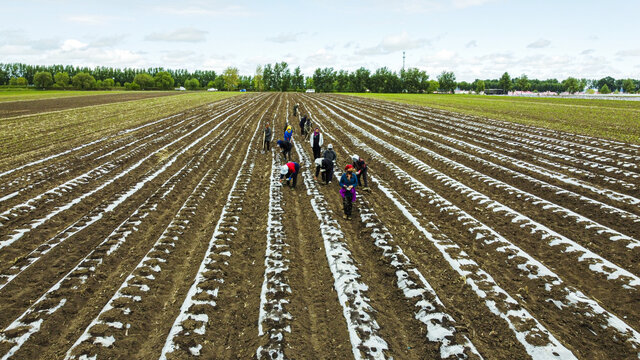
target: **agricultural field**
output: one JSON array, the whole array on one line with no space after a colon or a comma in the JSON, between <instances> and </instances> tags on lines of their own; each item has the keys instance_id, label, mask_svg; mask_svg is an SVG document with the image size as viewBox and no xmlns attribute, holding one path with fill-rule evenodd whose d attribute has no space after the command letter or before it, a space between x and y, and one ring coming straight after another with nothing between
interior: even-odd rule
<instances>
[{"instance_id":1,"label":"agricultural field","mask_svg":"<svg viewBox=\"0 0 640 360\"><path fill-rule=\"evenodd\" d=\"M164 97L35 115L28 121L1 120L0 187L0 359L183 359L188 358L355 359L638 359L640 355L640 145L444 110L343 95L261 93L215 99ZM324 146L332 144L337 154L337 177L354 153L368 160L370 191L358 191L352 220L343 218L337 178L328 186L316 181L310 142L300 139L298 119L291 114L295 102L324 133ZM293 125L293 159L302 165L296 190L279 183L280 150L262 151L263 127L269 122L279 140L286 122Z\"/></svg>"},{"instance_id":2,"label":"agricultural field","mask_svg":"<svg viewBox=\"0 0 640 360\"><path fill-rule=\"evenodd\" d=\"M97 94L107 94L111 95L115 94L132 93L129 91L109 91L108 93L104 91L94 92L90 92L83 90L47 90L45 91L37 89L0 89L0 102L11 101L34 100L54 98L79 97L89 96Z\"/></svg>"},{"instance_id":3,"label":"agricultural field","mask_svg":"<svg viewBox=\"0 0 640 360\"><path fill-rule=\"evenodd\" d=\"M399 94L356 94L357 96L425 106L436 109L458 112L464 114L508 121L527 125L531 125L583 135L601 137L640 145L640 101L617 101L594 99L548 98L504 96Z\"/></svg>"}]
</instances>

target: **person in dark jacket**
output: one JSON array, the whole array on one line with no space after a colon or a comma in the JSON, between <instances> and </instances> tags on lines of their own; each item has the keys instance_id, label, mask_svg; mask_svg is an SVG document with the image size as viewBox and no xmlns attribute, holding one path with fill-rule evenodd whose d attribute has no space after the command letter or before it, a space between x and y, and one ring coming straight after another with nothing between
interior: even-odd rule
<instances>
[{"instance_id":1,"label":"person in dark jacket","mask_svg":"<svg viewBox=\"0 0 640 360\"><path fill-rule=\"evenodd\" d=\"M293 189L295 189L297 184L297 177L300 169L300 165L295 162L289 162L281 166L280 174L280 184L285 179L287 180L287 184Z\"/></svg>"},{"instance_id":2,"label":"person in dark jacket","mask_svg":"<svg viewBox=\"0 0 640 360\"><path fill-rule=\"evenodd\" d=\"M290 160L291 158L292 143L281 140L278 140L277 142L278 148L279 146L281 150L282 148L282 157L284 161Z\"/></svg>"},{"instance_id":3,"label":"person in dark jacket","mask_svg":"<svg viewBox=\"0 0 640 360\"><path fill-rule=\"evenodd\" d=\"M316 166L316 170L314 178L317 182L318 173L322 174L321 178L324 183L328 185L331 181L333 177L333 163L331 160L324 158L319 158L314 161Z\"/></svg>"},{"instance_id":4,"label":"person in dark jacket","mask_svg":"<svg viewBox=\"0 0 640 360\"><path fill-rule=\"evenodd\" d=\"M333 145L331 144L329 144L323 154L323 158L331 160L335 165L338 157L333 149Z\"/></svg>"},{"instance_id":5,"label":"person in dark jacket","mask_svg":"<svg viewBox=\"0 0 640 360\"><path fill-rule=\"evenodd\" d=\"M297 102L293 107L293 116L298 116L298 111L299 105Z\"/></svg>"},{"instance_id":6,"label":"person in dark jacket","mask_svg":"<svg viewBox=\"0 0 640 360\"><path fill-rule=\"evenodd\" d=\"M305 131L305 126L307 119L306 115L305 115L300 118L299 126L300 126L301 135L303 138L306 134Z\"/></svg>"},{"instance_id":7,"label":"person in dark jacket","mask_svg":"<svg viewBox=\"0 0 640 360\"><path fill-rule=\"evenodd\" d=\"M368 186L368 180L367 176L368 168L363 158L360 157L356 154L352 155L353 164L358 180L358 182L364 185L362 189L366 191L371 190Z\"/></svg>"},{"instance_id":8,"label":"person in dark jacket","mask_svg":"<svg viewBox=\"0 0 640 360\"><path fill-rule=\"evenodd\" d=\"M304 131L305 135L304 140L308 140L310 136L312 127L311 117L307 115L306 116L306 121L304 125Z\"/></svg>"},{"instance_id":9,"label":"person in dark jacket","mask_svg":"<svg viewBox=\"0 0 640 360\"><path fill-rule=\"evenodd\" d=\"M351 219L352 208L353 204L356 200L356 188L358 184L358 180L356 175L354 173L354 169L352 165L349 164L345 166L345 171L342 175L339 183L341 188L340 193L343 199L344 219Z\"/></svg>"},{"instance_id":10,"label":"person in dark jacket","mask_svg":"<svg viewBox=\"0 0 640 360\"><path fill-rule=\"evenodd\" d=\"M263 153L265 150L268 151L270 150L270 143L272 139L272 131L269 123L266 123L264 131L263 146Z\"/></svg>"},{"instance_id":11,"label":"person in dark jacket","mask_svg":"<svg viewBox=\"0 0 640 360\"><path fill-rule=\"evenodd\" d=\"M311 136L310 142L313 150L314 160L321 157L321 147L323 144L323 136L318 127L316 127L314 132Z\"/></svg>"}]
</instances>

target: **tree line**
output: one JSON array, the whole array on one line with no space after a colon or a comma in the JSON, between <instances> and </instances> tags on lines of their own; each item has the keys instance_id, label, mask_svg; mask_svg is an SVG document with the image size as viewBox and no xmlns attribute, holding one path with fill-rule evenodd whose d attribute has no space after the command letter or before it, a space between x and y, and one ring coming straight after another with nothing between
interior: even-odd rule
<instances>
[{"instance_id":1,"label":"tree line","mask_svg":"<svg viewBox=\"0 0 640 360\"><path fill-rule=\"evenodd\" d=\"M220 90L277 91L303 91L310 88L318 92L427 93L440 92L453 92L457 90L482 92L486 89L500 89L504 91L562 92L566 91L572 93L584 91L607 93L621 91L628 93L640 92L640 80L628 79L615 79L609 76L601 79L579 79L570 77L562 81L555 79L529 79L525 74L513 78L506 72L498 79L477 79L472 82L457 82L454 72L443 71L432 80L425 71L415 68L402 69L398 73L386 67L378 68L373 72L363 67L354 71L336 70L332 67L317 68L310 77L303 75L299 66L292 70L286 62L278 62L273 64L259 65L253 75L240 75L236 67L228 67L220 75L212 70L196 70L153 68L144 69L103 67L79 67L68 65L52 65L46 66L17 63L0 64L0 85L23 86L33 85L38 88L66 89L71 88L87 90L122 88L131 90L168 89L181 86L191 90L206 88L215 88Z\"/></svg>"}]
</instances>

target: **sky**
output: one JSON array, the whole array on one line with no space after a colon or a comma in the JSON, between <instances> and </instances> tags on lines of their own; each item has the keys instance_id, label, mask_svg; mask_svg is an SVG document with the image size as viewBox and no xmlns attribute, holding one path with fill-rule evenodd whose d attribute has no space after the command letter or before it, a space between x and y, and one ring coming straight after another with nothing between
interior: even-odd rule
<instances>
[{"instance_id":1,"label":"sky","mask_svg":"<svg viewBox=\"0 0 640 360\"><path fill-rule=\"evenodd\" d=\"M444 71L453 71L458 81L497 78L507 71L513 78L525 73L529 78L562 80L570 76L593 79L605 77L640 79L640 41L637 17L640 12L640 1L542 0L409 0L399 1L367 0L255 1L183 0L124 1L28 0L0 0L0 63L19 62L36 65L66 64L92 67L97 66L145 68L154 67L222 72L226 67L235 66L244 75L253 75L257 65L285 61L292 70L297 66L309 77L318 66L352 71L362 66L372 71L385 66L396 72L403 67L403 50L406 54L406 66L424 70L432 79Z\"/></svg>"}]
</instances>

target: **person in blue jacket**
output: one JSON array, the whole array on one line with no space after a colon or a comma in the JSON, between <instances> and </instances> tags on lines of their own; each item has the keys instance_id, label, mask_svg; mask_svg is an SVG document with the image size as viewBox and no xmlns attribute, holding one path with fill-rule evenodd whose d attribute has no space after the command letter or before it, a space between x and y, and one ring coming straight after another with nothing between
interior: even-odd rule
<instances>
[{"instance_id":1,"label":"person in blue jacket","mask_svg":"<svg viewBox=\"0 0 640 360\"><path fill-rule=\"evenodd\" d=\"M292 138L293 132L291 126L287 126L287 128L284 133L284 141L290 143Z\"/></svg>"},{"instance_id":2,"label":"person in blue jacket","mask_svg":"<svg viewBox=\"0 0 640 360\"><path fill-rule=\"evenodd\" d=\"M352 208L353 204L356 200L356 188L358 184L358 180L356 175L354 174L354 170L353 165L349 164L345 166L345 171L342 175L339 183L340 187L340 194L343 199L343 207L344 213L343 217L350 220L351 218Z\"/></svg>"}]
</instances>

